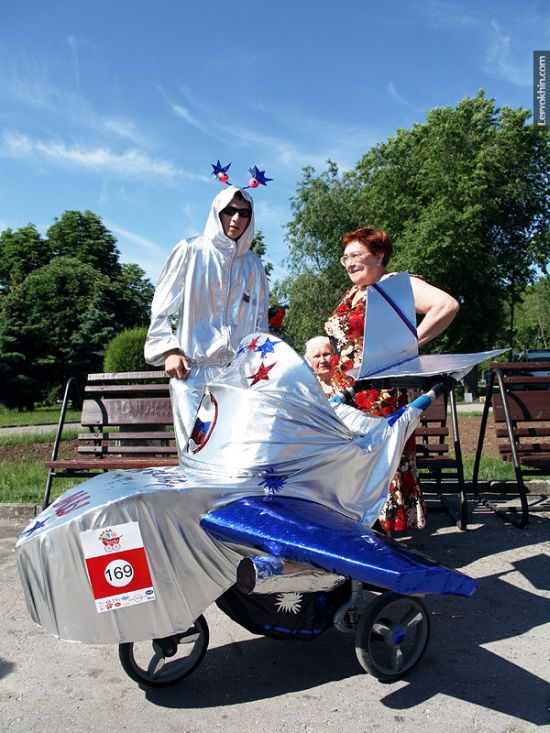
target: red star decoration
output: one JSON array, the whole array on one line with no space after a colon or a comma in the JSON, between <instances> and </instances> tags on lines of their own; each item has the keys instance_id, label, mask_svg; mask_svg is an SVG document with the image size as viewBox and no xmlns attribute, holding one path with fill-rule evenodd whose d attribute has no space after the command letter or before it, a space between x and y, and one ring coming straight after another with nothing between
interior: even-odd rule
<instances>
[{"instance_id":1,"label":"red star decoration","mask_svg":"<svg viewBox=\"0 0 550 733\"><path fill-rule=\"evenodd\" d=\"M267 367L262 363L260 366L257 373L249 376L247 378L252 380L250 387L262 380L269 380L268 372L275 366L277 362L275 362Z\"/></svg>"},{"instance_id":2,"label":"red star decoration","mask_svg":"<svg viewBox=\"0 0 550 733\"><path fill-rule=\"evenodd\" d=\"M259 339L259 337L255 337L248 345L247 349L251 351L252 351L256 350L257 346L257 343Z\"/></svg>"}]
</instances>

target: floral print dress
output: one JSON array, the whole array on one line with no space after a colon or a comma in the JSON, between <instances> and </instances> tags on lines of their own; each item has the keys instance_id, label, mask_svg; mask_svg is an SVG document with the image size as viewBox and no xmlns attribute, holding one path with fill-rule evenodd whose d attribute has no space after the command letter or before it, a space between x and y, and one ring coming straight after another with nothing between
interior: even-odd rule
<instances>
[{"instance_id":1,"label":"floral print dress","mask_svg":"<svg viewBox=\"0 0 550 733\"><path fill-rule=\"evenodd\" d=\"M406 443L400 464L391 482L387 500L379 517L381 527L386 531L401 531L412 528L424 528L426 521L426 511L416 467L415 439L413 434ZM347 372L360 365L363 351L363 337L366 305L364 297L354 303L359 289L355 285L345 295L325 325L325 332L336 342L339 358L333 372L333 383L336 390L350 386L355 381ZM359 391L354 398L356 407L362 411L377 416L385 416L391 414L407 402L407 390L371 390Z\"/></svg>"}]
</instances>

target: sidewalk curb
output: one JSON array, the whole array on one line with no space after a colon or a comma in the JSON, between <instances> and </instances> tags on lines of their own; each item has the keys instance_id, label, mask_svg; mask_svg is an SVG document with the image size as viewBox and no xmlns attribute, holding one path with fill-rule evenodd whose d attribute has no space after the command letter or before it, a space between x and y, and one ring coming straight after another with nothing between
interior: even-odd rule
<instances>
[{"instance_id":1,"label":"sidewalk curb","mask_svg":"<svg viewBox=\"0 0 550 733\"><path fill-rule=\"evenodd\" d=\"M42 511L42 505L26 504L18 504L0 503L0 520L8 520L31 521L36 515Z\"/></svg>"}]
</instances>

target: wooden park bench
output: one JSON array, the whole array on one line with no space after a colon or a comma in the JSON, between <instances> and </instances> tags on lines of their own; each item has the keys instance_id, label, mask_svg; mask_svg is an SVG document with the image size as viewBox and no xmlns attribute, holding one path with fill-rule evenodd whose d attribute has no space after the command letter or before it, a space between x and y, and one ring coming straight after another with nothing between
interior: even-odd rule
<instances>
[{"instance_id":1,"label":"wooden park bench","mask_svg":"<svg viewBox=\"0 0 550 733\"><path fill-rule=\"evenodd\" d=\"M421 473L421 484L424 484L426 477L435 482L436 492L444 508L452 517L460 529L466 529L468 521L468 508L465 485L456 406L454 391L450 392L450 414L452 426L452 436L448 424L448 402L446 394L438 397L427 410L422 413L420 423L415 431L417 467ZM451 481L458 501L450 501L443 490L443 482ZM451 439L453 448L451 453Z\"/></svg>"},{"instance_id":2,"label":"wooden park bench","mask_svg":"<svg viewBox=\"0 0 550 733\"><path fill-rule=\"evenodd\" d=\"M46 462L48 473L43 502L44 508L49 504L52 482L59 477L88 477L97 473L117 469L127 469L174 465L178 465L178 460L169 390L169 380L164 371L89 374L83 392L80 383L74 378L69 379L66 388L52 453L51 460ZM89 432L78 433L77 455L68 459L58 458L60 444L68 403L76 393L82 398L81 426Z\"/></svg>"},{"instance_id":3,"label":"wooden park bench","mask_svg":"<svg viewBox=\"0 0 550 733\"><path fill-rule=\"evenodd\" d=\"M508 507L508 500L503 504L484 497L481 501L503 518L522 528L528 523L530 509L548 509L548 497L536 497L536 493L529 496L524 481L525 477L550 475L550 362L509 362L491 364L487 387L487 392L473 472L473 487L475 494L479 499L478 474L489 411L492 405L496 436L499 440L499 450L502 460L513 462L520 502L519 511L517 506Z\"/></svg>"}]
</instances>

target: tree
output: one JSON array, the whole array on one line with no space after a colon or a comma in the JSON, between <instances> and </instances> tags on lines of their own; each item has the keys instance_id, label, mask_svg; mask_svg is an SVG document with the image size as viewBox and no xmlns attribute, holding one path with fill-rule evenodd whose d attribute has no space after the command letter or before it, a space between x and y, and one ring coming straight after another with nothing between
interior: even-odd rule
<instances>
[{"instance_id":1,"label":"tree","mask_svg":"<svg viewBox=\"0 0 550 733\"><path fill-rule=\"evenodd\" d=\"M34 400L43 398L62 385L68 376L76 376L100 369L104 349L109 340L120 330L148 323L154 287L137 264L120 264L116 240L93 212L66 211L50 228L44 241L32 224L15 232L7 230L0 235L0 376L3 386L0 392L0 400L22 407L32 407Z\"/></svg>"},{"instance_id":2,"label":"tree","mask_svg":"<svg viewBox=\"0 0 550 733\"><path fill-rule=\"evenodd\" d=\"M116 307L110 295L109 280L90 265L68 257L58 257L31 274L18 286L9 292L3 300L0 327L0 352L2 356L2 371L4 379L0 388L0 399L7 405L30 407L34 401L44 399L52 389L61 387L69 376L83 376L89 371L100 371L104 349L117 330ZM25 384L24 398L17 392L20 384Z\"/></svg>"},{"instance_id":3,"label":"tree","mask_svg":"<svg viewBox=\"0 0 550 733\"><path fill-rule=\"evenodd\" d=\"M117 320L121 327L131 328L140 325L148 324L150 317L150 309L154 293L154 287L150 280L146 278L144 270L136 264L125 263L120 266L120 275L112 284L113 295L116 299L117 305Z\"/></svg>"},{"instance_id":4,"label":"tree","mask_svg":"<svg viewBox=\"0 0 550 733\"><path fill-rule=\"evenodd\" d=\"M431 109L424 124L415 124L411 130L399 130L394 137L367 152L352 171L342 176L330 161L327 170L316 177L312 168L305 169L292 204L295 216L288 227L289 261L293 277L311 271L339 288L340 296L349 285L344 272L334 269L340 254L338 243L343 233L370 224L389 232L395 245L392 269L407 270L450 292L462 303L458 319L434 345L437 350L478 350L502 343L508 324L505 303L515 303L519 294L535 276L536 266L545 268L550 256L548 181L550 154L548 131L529 126L527 110L498 109L481 91L475 98L466 98L455 107ZM330 314L326 311L319 317L294 312L294 302L289 300L289 320L307 319L319 322ZM292 283L281 284L286 293L294 292Z\"/></svg>"},{"instance_id":5,"label":"tree","mask_svg":"<svg viewBox=\"0 0 550 733\"><path fill-rule=\"evenodd\" d=\"M267 277L269 277L273 267L272 263L268 262L264 262L264 257L267 252L267 245L266 247L264 236L262 231L258 230L255 234L252 241L250 249L256 253L262 262Z\"/></svg>"},{"instance_id":6,"label":"tree","mask_svg":"<svg viewBox=\"0 0 550 733\"><path fill-rule=\"evenodd\" d=\"M116 239L104 225L99 216L88 210L83 213L79 211L65 211L48 230L46 234L52 256L63 256L74 257L84 263L89 264L112 279L119 277L121 270L119 259L120 252L116 246Z\"/></svg>"},{"instance_id":7,"label":"tree","mask_svg":"<svg viewBox=\"0 0 550 733\"><path fill-rule=\"evenodd\" d=\"M516 343L518 350L523 351L530 349L550 349L550 275L536 281L533 285L529 286L523 294L523 299L517 308L516 329Z\"/></svg>"},{"instance_id":8,"label":"tree","mask_svg":"<svg viewBox=\"0 0 550 733\"><path fill-rule=\"evenodd\" d=\"M0 292L5 293L11 288L21 283L27 275L37 268L47 263L51 257L49 243L43 239L33 224L29 224L15 231L8 228L0 233Z\"/></svg>"}]
</instances>

